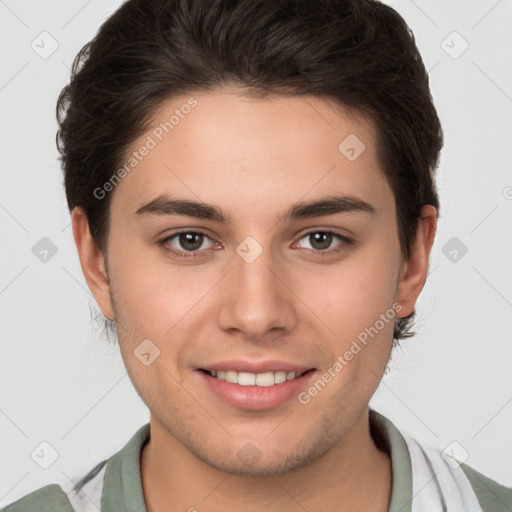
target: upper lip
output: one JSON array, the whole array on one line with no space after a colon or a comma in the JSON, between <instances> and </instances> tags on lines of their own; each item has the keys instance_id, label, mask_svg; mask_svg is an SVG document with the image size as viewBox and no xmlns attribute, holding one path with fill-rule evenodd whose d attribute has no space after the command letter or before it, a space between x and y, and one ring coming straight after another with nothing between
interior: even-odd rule
<instances>
[{"instance_id":1,"label":"upper lip","mask_svg":"<svg viewBox=\"0 0 512 512\"><path fill-rule=\"evenodd\" d=\"M247 360L229 360L205 365L199 368L199 369L211 371L230 371L245 372L257 374L268 372L275 372L279 371L294 372L300 374L312 369L312 367L283 361L273 360L254 362Z\"/></svg>"}]
</instances>

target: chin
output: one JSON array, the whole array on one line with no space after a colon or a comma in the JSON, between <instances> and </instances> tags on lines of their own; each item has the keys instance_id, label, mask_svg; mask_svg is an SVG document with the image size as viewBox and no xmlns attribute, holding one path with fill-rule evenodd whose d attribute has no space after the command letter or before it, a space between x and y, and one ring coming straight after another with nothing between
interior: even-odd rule
<instances>
[{"instance_id":1,"label":"chin","mask_svg":"<svg viewBox=\"0 0 512 512\"><path fill-rule=\"evenodd\" d=\"M312 443L308 443L303 440L297 442L295 446L284 447L281 443L278 454L269 442L260 450L256 445L249 441L244 444L230 456L226 457L230 449L226 449L219 453L196 453L197 457L210 466L220 471L240 476L260 477L267 477L271 475L280 475L292 472L309 465L330 451L331 445L327 436L315 439Z\"/></svg>"}]
</instances>

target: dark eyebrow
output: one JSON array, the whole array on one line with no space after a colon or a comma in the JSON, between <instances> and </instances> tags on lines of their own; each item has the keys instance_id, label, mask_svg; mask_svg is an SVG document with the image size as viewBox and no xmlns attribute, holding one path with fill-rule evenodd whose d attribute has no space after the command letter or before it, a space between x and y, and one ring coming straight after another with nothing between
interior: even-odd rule
<instances>
[{"instance_id":1,"label":"dark eyebrow","mask_svg":"<svg viewBox=\"0 0 512 512\"><path fill-rule=\"evenodd\" d=\"M351 212L362 212L376 214L376 209L369 203L359 198L352 196L326 196L328 197L313 200L308 202L298 202L283 215L279 215L277 219L286 221ZM229 222L230 216L224 214L221 208L211 205L190 200L174 199L165 195L161 195L138 208L135 215L183 215L225 223Z\"/></svg>"},{"instance_id":2,"label":"dark eyebrow","mask_svg":"<svg viewBox=\"0 0 512 512\"><path fill-rule=\"evenodd\" d=\"M323 198L317 199L307 202L301 202L297 203L283 215L278 217L281 220L296 220L304 218L333 215L349 212L362 212L376 215L376 209L369 203L359 198L352 196L328 196Z\"/></svg>"},{"instance_id":3,"label":"dark eyebrow","mask_svg":"<svg viewBox=\"0 0 512 512\"><path fill-rule=\"evenodd\" d=\"M173 199L165 195L161 195L140 207L135 213L137 215L145 215L149 214L158 215L184 215L204 219L212 220L223 223L227 223L229 216L225 216L220 208L207 204L189 200Z\"/></svg>"}]
</instances>

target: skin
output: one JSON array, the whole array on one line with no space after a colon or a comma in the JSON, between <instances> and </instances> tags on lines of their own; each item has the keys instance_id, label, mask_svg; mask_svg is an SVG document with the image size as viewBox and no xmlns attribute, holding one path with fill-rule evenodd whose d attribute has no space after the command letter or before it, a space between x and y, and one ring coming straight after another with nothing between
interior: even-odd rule
<instances>
[{"instance_id":1,"label":"skin","mask_svg":"<svg viewBox=\"0 0 512 512\"><path fill-rule=\"evenodd\" d=\"M372 325L395 303L402 305L397 318L411 314L425 282L438 217L434 207L424 205L418 225L418 237L406 262L401 255L393 194L378 164L373 123L319 98L282 96L253 100L235 89L223 89L193 95L199 103L116 187L112 197L107 254L101 252L92 239L85 214L79 207L72 212L73 231L84 275L104 315L116 321L122 357L135 388L150 409L151 439L142 452L140 469L148 512L175 510L256 510L387 511L391 492L391 464L389 455L376 447L369 430L368 404L384 373L392 346L392 320L305 406L294 398L280 406L255 412L234 407L211 393L196 368L227 359L283 360L316 368L316 378L329 369L364 329ZM136 210L162 193L219 206L230 220L226 223L180 215L135 215ZM331 194L355 196L373 205L376 214L355 211L288 221L278 217L297 202L318 199ZM207 234L195 257L175 257L157 243L183 229ZM355 134L367 147L355 161L349 161L337 147L350 134ZM257 241L264 251L250 265L236 253L237 246L249 235ZM147 367L134 355L134 350L147 337L160 349L160 356ZM168 119L191 95L166 101L158 110L153 127ZM250 466L244 464L236 454L248 442L255 446L260 458ZM350 245L334 237L323 245L307 234L332 231L354 240ZM177 237L167 239L167 246L184 253L188 247ZM151 129L132 148L141 147ZM338 250L322 256L322 247Z\"/></svg>"}]
</instances>

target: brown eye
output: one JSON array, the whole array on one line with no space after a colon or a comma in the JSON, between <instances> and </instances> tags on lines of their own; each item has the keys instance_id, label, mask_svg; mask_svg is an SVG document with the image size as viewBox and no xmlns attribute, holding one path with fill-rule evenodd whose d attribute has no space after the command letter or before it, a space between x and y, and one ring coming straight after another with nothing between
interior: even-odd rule
<instances>
[{"instance_id":1,"label":"brown eye","mask_svg":"<svg viewBox=\"0 0 512 512\"><path fill-rule=\"evenodd\" d=\"M310 243L314 249L320 250L324 250L329 248L331 244L333 239L333 234L326 232L316 232L308 235Z\"/></svg>"},{"instance_id":2,"label":"brown eye","mask_svg":"<svg viewBox=\"0 0 512 512\"><path fill-rule=\"evenodd\" d=\"M300 240L305 240L310 244L304 248L313 250L322 253L328 253L339 250L345 246L351 243L351 240L344 236L330 231L313 231L305 234ZM334 241L340 242L332 247Z\"/></svg>"},{"instance_id":3,"label":"brown eye","mask_svg":"<svg viewBox=\"0 0 512 512\"><path fill-rule=\"evenodd\" d=\"M204 239L204 235L197 233L187 232L189 233L182 233L178 235L178 242L181 247L182 248L188 251L194 251L200 249Z\"/></svg>"},{"instance_id":4,"label":"brown eye","mask_svg":"<svg viewBox=\"0 0 512 512\"><path fill-rule=\"evenodd\" d=\"M159 245L168 252L180 257L193 257L198 256L205 250L213 247L216 244L207 235L200 232L190 231L182 231L169 236L159 242Z\"/></svg>"}]
</instances>

